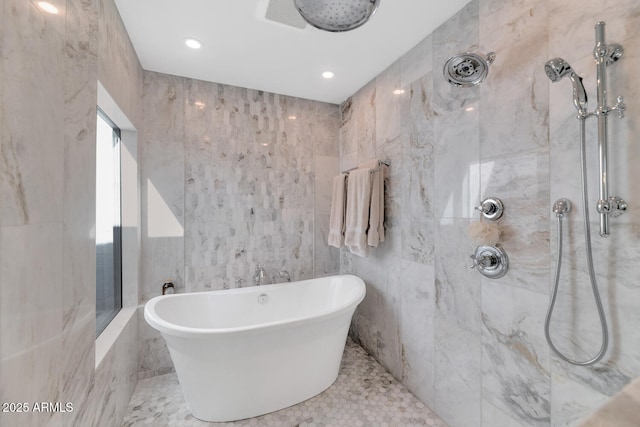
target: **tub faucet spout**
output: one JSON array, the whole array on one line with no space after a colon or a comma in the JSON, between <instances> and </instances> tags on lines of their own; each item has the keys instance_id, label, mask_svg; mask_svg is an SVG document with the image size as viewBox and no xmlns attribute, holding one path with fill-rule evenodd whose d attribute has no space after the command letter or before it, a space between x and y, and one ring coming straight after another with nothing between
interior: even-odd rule
<instances>
[{"instance_id":1,"label":"tub faucet spout","mask_svg":"<svg viewBox=\"0 0 640 427\"><path fill-rule=\"evenodd\" d=\"M166 281L162 286L162 295L165 295L168 290L171 289L175 292L174 284L170 281Z\"/></svg>"},{"instance_id":2,"label":"tub faucet spout","mask_svg":"<svg viewBox=\"0 0 640 427\"><path fill-rule=\"evenodd\" d=\"M258 265L256 268L254 275L254 281L256 286L259 286L267 284L267 275L265 270L262 266Z\"/></svg>"},{"instance_id":3,"label":"tub faucet spout","mask_svg":"<svg viewBox=\"0 0 640 427\"><path fill-rule=\"evenodd\" d=\"M278 274L279 277L285 279L286 279L287 282L291 282L291 278L289 272L285 270L281 270Z\"/></svg>"},{"instance_id":4,"label":"tub faucet spout","mask_svg":"<svg viewBox=\"0 0 640 427\"><path fill-rule=\"evenodd\" d=\"M286 280L286 282L291 282L290 274L285 270L282 270L276 274L271 275L271 280L273 284L279 283L280 282Z\"/></svg>"}]
</instances>

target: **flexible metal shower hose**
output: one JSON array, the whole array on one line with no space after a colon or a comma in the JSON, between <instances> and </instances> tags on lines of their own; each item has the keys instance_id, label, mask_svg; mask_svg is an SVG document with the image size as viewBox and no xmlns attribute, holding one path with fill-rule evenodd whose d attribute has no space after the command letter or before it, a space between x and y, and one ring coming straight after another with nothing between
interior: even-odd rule
<instances>
[{"instance_id":1,"label":"flexible metal shower hose","mask_svg":"<svg viewBox=\"0 0 640 427\"><path fill-rule=\"evenodd\" d=\"M587 175L586 164L585 141L586 137L585 132L585 117L580 117L581 129L581 143L580 147L581 155L582 188L583 192L582 196L584 213L584 226L586 253L589 275L592 289L600 321L602 333L602 344L598 353L591 359L584 361L579 361L571 359L560 352L553 343L550 334L550 322L556 300L559 284L559 279L561 270L563 234L562 220L565 215L561 213L557 214L558 234L557 241L558 251L554 283L545 321L545 337L548 344L555 354L561 359L571 364L581 366L589 366L595 364L603 358L607 350L609 337L606 319L602 304L594 271L592 253L588 201Z\"/></svg>"}]
</instances>

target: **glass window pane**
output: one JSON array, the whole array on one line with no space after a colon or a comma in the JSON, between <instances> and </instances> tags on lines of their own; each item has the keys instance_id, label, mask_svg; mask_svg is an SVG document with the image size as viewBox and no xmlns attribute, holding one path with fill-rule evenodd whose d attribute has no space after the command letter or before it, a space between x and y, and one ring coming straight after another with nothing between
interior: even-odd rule
<instances>
[{"instance_id":1,"label":"glass window pane","mask_svg":"<svg viewBox=\"0 0 640 427\"><path fill-rule=\"evenodd\" d=\"M121 239L120 174L120 131L102 111L98 110L96 146L96 331L98 336L122 307Z\"/></svg>"}]
</instances>

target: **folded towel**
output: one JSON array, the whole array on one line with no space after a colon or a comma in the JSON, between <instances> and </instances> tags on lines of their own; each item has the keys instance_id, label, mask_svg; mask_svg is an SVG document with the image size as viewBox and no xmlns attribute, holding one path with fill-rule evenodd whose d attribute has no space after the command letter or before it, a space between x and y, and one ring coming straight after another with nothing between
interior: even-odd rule
<instances>
[{"instance_id":1,"label":"folded towel","mask_svg":"<svg viewBox=\"0 0 640 427\"><path fill-rule=\"evenodd\" d=\"M354 254L363 257L368 256L367 237L367 230L370 216L369 212L371 197L371 168L357 169L350 172L347 182L347 203L345 219L345 236L344 243L350 250Z\"/></svg>"},{"instance_id":2,"label":"folded towel","mask_svg":"<svg viewBox=\"0 0 640 427\"><path fill-rule=\"evenodd\" d=\"M345 211L346 207L345 199L346 195L346 182L347 174L341 174L333 178L333 188L331 204L328 244L334 247L339 248L343 246L344 240Z\"/></svg>"},{"instance_id":3,"label":"folded towel","mask_svg":"<svg viewBox=\"0 0 640 427\"><path fill-rule=\"evenodd\" d=\"M367 234L367 242L369 246L377 247L379 243L384 241L384 175L386 166L377 159L374 159L358 165L358 168L368 168L372 169L372 192L370 206L369 228Z\"/></svg>"}]
</instances>

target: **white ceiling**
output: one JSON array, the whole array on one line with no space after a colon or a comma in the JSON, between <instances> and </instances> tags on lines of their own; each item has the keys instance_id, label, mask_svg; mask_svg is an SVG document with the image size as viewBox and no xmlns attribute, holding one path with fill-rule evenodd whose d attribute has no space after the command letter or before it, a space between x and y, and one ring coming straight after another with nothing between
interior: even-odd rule
<instances>
[{"instance_id":1,"label":"white ceiling","mask_svg":"<svg viewBox=\"0 0 640 427\"><path fill-rule=\"evenodd\" d=\"M143 68L147 70L338 104L354 93L391 64L465 5L470 0L382 0L377 11L368 23L357 29L341 33L332 33L319 30L308 25L302 29L265 19L270 0L116 0L115 1ZM198 50L188 49L184 43L184 37L193 37L203 42L204 46ZM320 75L328 69L335 73L334 79L326 80ZM289 0L293 12L293 0Z\"/></svg>"}]
</instances>

